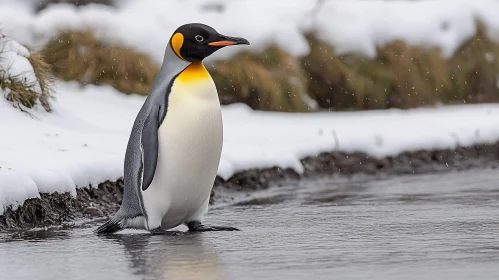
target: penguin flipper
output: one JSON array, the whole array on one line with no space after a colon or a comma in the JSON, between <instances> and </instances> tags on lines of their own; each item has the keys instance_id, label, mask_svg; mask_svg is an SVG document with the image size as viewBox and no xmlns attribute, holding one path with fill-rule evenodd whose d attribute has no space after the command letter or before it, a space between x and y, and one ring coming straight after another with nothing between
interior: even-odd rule
<instances>
[{"instance_id":1,"label":"penguin flipper","mask_svg":"<svg viewBox=\"0 0 499 280\"><path fill-rule=\"evenodd\" d=\"M159 146L158 141L159 115L159 111L160 111L158 106L154 106L150 113L148 115L143 128L141 138L142 159L143 175L142 186L142 190L145 191L150 185L154 177L157 163L158 155L158 150Z\"/></svg>"}]
</instances>

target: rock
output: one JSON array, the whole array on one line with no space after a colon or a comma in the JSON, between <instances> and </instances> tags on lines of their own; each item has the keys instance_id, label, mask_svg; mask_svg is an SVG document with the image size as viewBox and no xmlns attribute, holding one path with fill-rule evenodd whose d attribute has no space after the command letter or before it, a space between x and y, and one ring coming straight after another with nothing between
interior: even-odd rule
<instances>
[{"instance_id":1,"label":"rock","mask_svg":"<svg viewBox=\"0 0 499 280\"><path fill-rule=\"evenodd\" d=\"M93 203L91 203L90 206L86 207L83 211L83 214L88 216L95 217L103 216L104 214L101 210L93 206Z\"/></svg>"}]
</instances>

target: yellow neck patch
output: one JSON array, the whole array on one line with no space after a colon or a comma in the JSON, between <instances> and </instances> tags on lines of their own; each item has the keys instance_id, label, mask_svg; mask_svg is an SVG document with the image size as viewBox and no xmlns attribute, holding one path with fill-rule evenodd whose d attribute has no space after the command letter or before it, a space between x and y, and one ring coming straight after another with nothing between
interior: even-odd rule
<instances>
[{"instance_id":1,"label":"yellow neck patch","mask_svg":"<svg viewBox=\"0 0 499 280\"><path fill-rule=\"evenodd\" d=\"M197 63L192 63L185 69L181 72L177 78L180 82L184 83L188 83L210 79L211 77L209 73L204 66L202 62L195 62Z\"/></svg>"},{"instance_id":2,"label":"yellow neck patch","mask_svg":"<svg viewBox=\"0 0 499 280\"><path fill-rule=\"evenodd\" d=\"M180 51L184 41L184 36L180 33L176 33L172 36L170 44L173 50L176 55L181 59L185 61L187 61L181 56Z\"/></svg>"}]
</instances>

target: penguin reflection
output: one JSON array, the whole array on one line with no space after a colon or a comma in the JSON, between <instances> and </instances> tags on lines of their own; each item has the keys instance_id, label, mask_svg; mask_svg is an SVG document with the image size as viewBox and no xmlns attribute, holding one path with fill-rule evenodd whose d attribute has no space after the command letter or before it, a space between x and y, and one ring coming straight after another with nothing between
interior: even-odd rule
<instances>
[{"instance_id":1,"label":"penguin reflection","mask_svg":"<svg viewBox=\"0 0 499 280\"><path fill-rule=\"evenodd\" d=\"M130 234L107 235L102 238L110 240L124 246L125 252L130 261L130 268L134 274L144 276L144 279L183 279L187 280L192 279L217 280L228 279L226 275L218 262L218 258L210 243L203 240L202 236L198 234L194 234L178 233L178 235L173 235L175 232L170 235Z\"/></svg>"}]
</instances>

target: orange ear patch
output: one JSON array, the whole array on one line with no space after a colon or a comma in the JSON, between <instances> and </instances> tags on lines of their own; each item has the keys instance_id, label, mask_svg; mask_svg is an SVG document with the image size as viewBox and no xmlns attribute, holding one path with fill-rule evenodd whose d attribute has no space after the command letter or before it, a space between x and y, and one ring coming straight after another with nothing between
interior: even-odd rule
<instances>
[{"instance_id":1,"label":"orange ear patch","mask_svg":"<svg viewBox=\"0 0 499 280\"><path fill-rule=\"evenodd\" d=\"M170 44L173 50L176 55L180 58L185 61L185 59L181 56L180 51L184 41L184 36L180 33L176 33L172 36Z\"/></svg>"}]
</instances>

